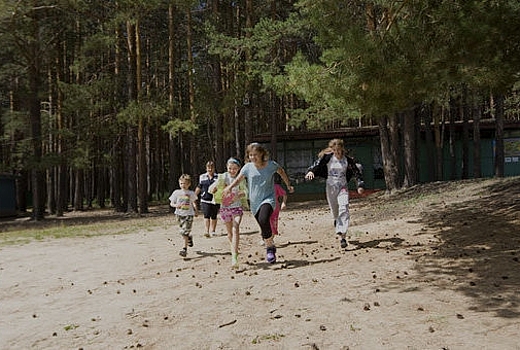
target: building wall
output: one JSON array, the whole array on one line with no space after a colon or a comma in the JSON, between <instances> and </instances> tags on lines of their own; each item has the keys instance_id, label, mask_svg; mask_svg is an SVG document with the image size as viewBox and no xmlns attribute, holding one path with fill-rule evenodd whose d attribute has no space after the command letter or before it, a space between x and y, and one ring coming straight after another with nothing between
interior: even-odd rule
<instances>
[{"instance_id":1,"label":"building wall","mask_svg":"<svg viewBox=\"0 0 520 350\"><path fill-rule=\"evenodd\" d=\"M17 216L16 203L16 198L15 177L8 175L0 175L0 217Z\"/></svg>"},{"instance_id":2,"label":"building wall","mask_svg":"<svg viewBox=\"0 0 520 350\"><path fill-rule=\"evenodd\" d=\"M275 160L284 167L295 187L295 195L303 197L322 196L324 192L324 180L318 179L307 181L303 178L308 168L317 158L317 154L326 147L330 139L338 136L337 134L327 138L279 140L277 144L277 151L271 151L269 142L261 142L265 146L276 156ZM379 136L371 136L354 137L349 135L343 138L349 154L357 159L363 166L364 181L369 189L386 189L385 182L382 173L382 163ZM520 130L506 131L505 138L505 176L520 176ZM494 147L495 143L492 133L484 133L481 140L481 167L482 177L494 177ZM420 183L435 181L432 165L431 155L427 154L426 144L424 140L419 140L419 158L418 162ZM446 140L443 149L443 175L441 180L452 180L452 165L448 140ZM455 179L462 179L462 142L460 137L455 137L454 151L456 162ZM469 178L473 178L473 149L470 144L469 153ZM352 181L349 188L354 189L355 185Z\"/></svg>"},{"instance_id":3,"label":"building wall","mask_svg":"<svg viewBox=\"0 0 520 350\"><path fill-rule=\"evenodd\" d=\"M266 148L269 149L272 154L276 154L276 161L284 167L295 187L296 194L315 194L324 192L324 180L318 178L312 181L306 181L304 177L308 168L317 158L318 153L327 146L330 139L317 139L315 140L300 140L278 141L276 153L271 151L269 143L263 143ZM363 165L363 176L368 188L375 189L380 189L385 187L385 183L382 177L382 167L379 142L378 137L370 137L356 138L350 137L344 139L346 148L349 155L357 159ZM351 181L350 188L355 189L355 183Z\"/></svg>"}]
</instances>

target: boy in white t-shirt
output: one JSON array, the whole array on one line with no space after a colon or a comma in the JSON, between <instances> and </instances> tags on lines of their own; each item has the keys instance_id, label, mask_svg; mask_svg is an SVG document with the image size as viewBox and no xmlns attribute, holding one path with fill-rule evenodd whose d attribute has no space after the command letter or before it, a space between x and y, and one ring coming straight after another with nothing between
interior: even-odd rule
<instances>
[{"instance_id":1,"label":"boy in white t-shirt","mask_svg":"<svg viewBox=\"0 0 520 350\"><path fill-rule=\"evenodd\" d=\"M191 177L187 174L182 174L179 179L179 185L180 189L175 190L170 196L169 199L171 207L175 208L175 214L179 224L180 233L184 239L184 246L179 253L182 257L187 257L187 248L193 246L193 238L191 233L194 216L198 216L197 204L196 206L197 197L194 191L189 189L191 185Z\"/></svg>"}]
</instances>

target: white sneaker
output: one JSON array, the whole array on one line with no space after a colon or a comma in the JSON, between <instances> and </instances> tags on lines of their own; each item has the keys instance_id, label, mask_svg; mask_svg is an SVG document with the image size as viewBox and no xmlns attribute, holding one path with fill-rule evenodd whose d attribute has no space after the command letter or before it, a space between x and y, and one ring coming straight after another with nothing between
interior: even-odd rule
<instances>
[{"instance_id":1,"label":"white sneaker","mask_svg":"<svg viewBox=\"0 0 520 350\"><path fill-rule=\"evenodd\" d=\"M262 246L265 245L265 241L263 239L258 243Z\"/></svg>"}]
</instances>

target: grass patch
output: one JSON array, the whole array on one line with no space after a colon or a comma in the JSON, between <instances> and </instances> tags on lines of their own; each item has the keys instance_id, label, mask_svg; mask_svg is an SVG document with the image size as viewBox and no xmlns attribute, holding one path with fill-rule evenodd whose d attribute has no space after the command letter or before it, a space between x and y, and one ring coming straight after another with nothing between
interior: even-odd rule
<instances>
[{"instance_id":1,"label":"grass patch","mask_svg":"<svg viewBox=\"0 0 520 350\"><path fill-rule=\"evenodd\" d=\"M119 220L96 222L74 225L61 223L50 225L44 222L40 225L39 223L34 223L21 228L13 228L8 231L0 232L0 245L6 245L25 244L34 241L41 241L49 239L61 239L81 237L94 237L112 235L121 235L133 233L140 231L152 231L158 227L163 227L164 223L160 218L152 219L142 219Z\"/></svg>"}]
</instances>

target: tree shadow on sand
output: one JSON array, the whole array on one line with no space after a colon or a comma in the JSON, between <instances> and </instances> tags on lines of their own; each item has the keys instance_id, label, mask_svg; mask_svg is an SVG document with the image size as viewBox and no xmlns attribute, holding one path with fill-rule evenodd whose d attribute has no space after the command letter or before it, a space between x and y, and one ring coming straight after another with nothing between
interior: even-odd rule
<instances>
[{"instance_id":1,"label":"tree shadow on sand","mask_svg":"<svg viewBox=\"0 0 520 350\"><path fill-rule=\"evenodd\" d=\"M438 240L431 243L429 247L424 246L417 250L421 253L417 258L416 268L421 281L427 281L429 286L436 286L440 288L449 288L471 297L474 301L470 308L478 312L494 312L498 317L513 318L520 318L520 261L520 178L511 178L482 188L482 193L467 200L445 205L437 203L435 208L430 208L419 221L423 224L423 230L419 235L426 231L437 232L435 236Z\"/></svg>"},{"instance_id":2,"label":"tree shadow on sand","mask_svg":"<svg viewBox=\"0 0 520 350\"><path fill-rule=\"evenodd\" d=\"M335 257L328 259L319 259L315 260L303 259L299 259L283 260L273 264L266 262L259 262L255 263L245 262L245 264L249 266L249 270L261 269L265 270L270 269L293 269L302 267L306 267L315 265L333 262L342 259L339 257Z\"/></svg>"},{"instance_id":3,"label":"tree shadow on sand","mask_svg":"<svg viewBox=\"0 0 520 350\"><path fill-rule=\"evenodd\" d=\"M382 249L386 250L393 249L397 249L404 243L404 239L396 237L392 237L394 238L377 239L365 242L361 242L357 240L350 240L348 244L354 245L354 248L349 248L348 250L352 251L371 248L376 249Z\"/></svg>"}]
</instances>

